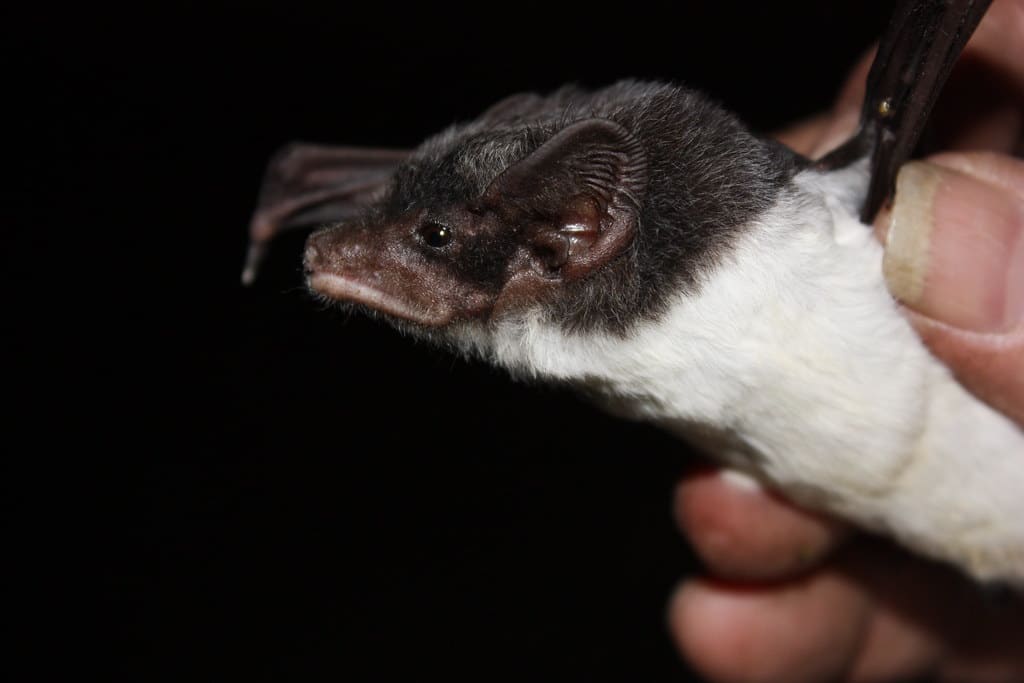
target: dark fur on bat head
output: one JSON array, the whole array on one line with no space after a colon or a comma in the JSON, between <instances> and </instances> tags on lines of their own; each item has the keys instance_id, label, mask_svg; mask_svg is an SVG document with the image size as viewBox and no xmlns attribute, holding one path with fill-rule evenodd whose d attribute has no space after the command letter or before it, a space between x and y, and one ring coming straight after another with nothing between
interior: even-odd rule
<instances>
[{"instance_id":1,"label":"dark fur on bat head","mask_svg":"<svg viewBox=\"0 0 1024 683\"><path fill-rule=\"evenodd\" d=\"M395 172L381 197L356 218L320 229L307 242L306 266L311 289L325 297L378 311L406 328L428 330L468 321L483 324L539 306L549 320L575 331L601 329L621 334L637 321L660 315L672 294L698 291L705 276L746 225L770 206L778 192L802 164L802 160L781 146L752 135L734 117L695 92L663 84L625 82L591 93L567 87L547 97L517 95L494 106L475 121L454 127L426 141Z\"/></svg>"}]
</instances>

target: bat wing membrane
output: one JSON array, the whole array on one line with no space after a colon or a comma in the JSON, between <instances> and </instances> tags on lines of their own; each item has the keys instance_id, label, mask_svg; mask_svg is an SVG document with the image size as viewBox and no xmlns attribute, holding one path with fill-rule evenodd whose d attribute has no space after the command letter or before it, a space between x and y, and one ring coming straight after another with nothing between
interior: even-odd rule
<instances>
[{"instance_id":1,"label":"bat wing membrane","mask_svg":"<svg viewBox=\"0 0 1024 683\"><path fill-rule=\"evenodd\" d=\"M357 213L377 196L390 179L397 167L410 153L404 150L325 146L293 142L274 155L265 174L256 210L250 222L250 243L242 278L243 284L250 284L255 279L270 240L284 230L343 220Z\"/></svg>"}]
</instances>

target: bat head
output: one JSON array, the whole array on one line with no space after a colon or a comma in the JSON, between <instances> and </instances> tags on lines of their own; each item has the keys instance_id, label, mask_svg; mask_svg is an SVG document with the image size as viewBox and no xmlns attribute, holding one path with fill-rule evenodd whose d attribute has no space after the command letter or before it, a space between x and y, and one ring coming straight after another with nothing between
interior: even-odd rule
<instances>
[{"instance_id":1,"label":"bat head","mask_svg":"<svg viewBox=\"0 0 1024 683\"><path fill-rule=\"evenodd\" d=\"M623 334L636 320L658 315L675 292L698 289L701 278L739 229L770 204L777 189L793 174L794 157L748 133L734 118L695 93L671 86L627 82L590 94L569 88L546 98L522 94L501 102L472 123L453 128L427 141L397 170L380 196L361 216L321 228L308 239L305 260L308 285L318 296L380 314L401 328L435 338L450 330L484 330L530 312L576 332L600 328Z\"/></svg>"},{"instance_id":2,"label":"bat head","mask_svg":"<svg viewBox=\"0 0 1024 683\"><path fill-rule=\"evenodd\" d=\"M643 147L629 132L613 121L594 118L576 122L558 131L536 149L503 170L480 192L456 199L413 203L409 208L387 211L404 192L400 186L381 208L358 221L329 226L310 236L304 260L311 289L325 296L362 305L416 325L438 328L458 321L485 320L555 297L569 283L583 280L622 254L635 239L648 175Z\"/></svg>"}]
</instances>

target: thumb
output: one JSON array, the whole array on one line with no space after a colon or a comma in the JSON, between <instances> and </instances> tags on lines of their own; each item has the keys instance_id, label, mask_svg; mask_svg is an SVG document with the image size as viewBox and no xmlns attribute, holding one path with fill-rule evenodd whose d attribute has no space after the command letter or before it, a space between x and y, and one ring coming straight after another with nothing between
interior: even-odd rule
<instances>
[{"instance_id":1,"label":"thumb","mask_svg":"<svg viewBox=\"0 0 1024 683\"><path fill-rule=\"evenodd\" d=\"M876 224L885 245L884 274L891 293L912 311L911 319L932 351L946 362L968 388L1017 419L1024 419L1024 163L1007 156L987 153L937 155L928 161L907 163L899 173L893 206L879 215Z\"/></svg>"},{"instance_id":2,"label":"thumb","mask_svg":"<svg viewBox=\"0 0 1024 683\"><path fill-rule=\"evenodd\" d=\"M988 333L1008 332L1019 326L1024 315L1024 168L1020 162L995 155L949 155L933 158L932 162L910 162L899 173L894 204L887 218L884 266L885 277L892 293L906 305L921 314L957 328Z\"/></svg>"}]
</instances>

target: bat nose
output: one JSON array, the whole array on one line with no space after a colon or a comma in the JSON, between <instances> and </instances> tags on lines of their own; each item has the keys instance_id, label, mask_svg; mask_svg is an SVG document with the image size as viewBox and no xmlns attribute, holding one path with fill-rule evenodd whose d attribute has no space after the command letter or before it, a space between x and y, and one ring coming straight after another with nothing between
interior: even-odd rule
<instances>
[{"instance_id":1,"label":"bat nose","mask_svg":"<svg viewBox=\"0 0 1024 683\"><path fill-rule=\"evenodd\" d=\"M352 226L329 225L313 233L307 238L303 261L304 270L307 275L322 272L333 272L341 268L351 268L363 263L374 255L374 250L367 247L368 232L364 229Z\"/></svg>"},{"instance_id":2,"label":"bat nose","mask_svg":"<svg viewBox=\"0 0 1024 683\"><path fill-rule=\"evenodd\" d=\"M379 245L369 243L374 235L364 227L341 224L332 224L324 227L313 233L307 238L303 260L303 268L307 277L321 273L339 274L343 272L351 273L357 270L372 270L377 267L381 253Z\"/></svg>"},{"instance_id":3,"label":"bat nose","mask_svg":"<svg viewBox=\"0 0 1024 683\"><path fill-rule=\"evenodd\" d=\"M325 262L324 256L327 251L324 242L324 232L319 232L311 235L307 240L303 260L304 271L307 276L324 268Z\"/></svg>"}]
</instances>

